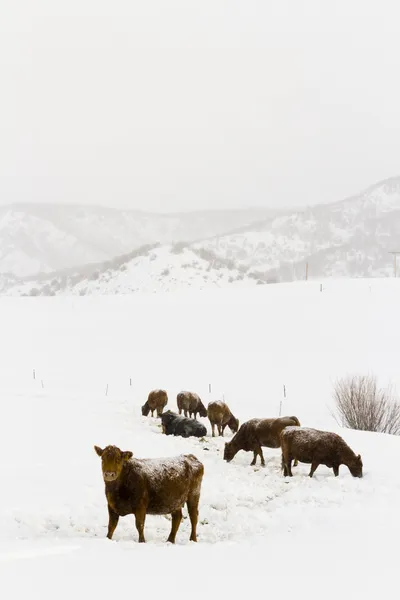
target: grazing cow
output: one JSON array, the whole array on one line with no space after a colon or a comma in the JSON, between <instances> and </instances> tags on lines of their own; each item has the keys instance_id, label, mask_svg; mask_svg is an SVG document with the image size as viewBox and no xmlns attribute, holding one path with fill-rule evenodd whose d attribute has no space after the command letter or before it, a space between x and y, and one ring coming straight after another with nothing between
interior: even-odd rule
<instances>
[{"instance_id":1,"label":"grazing cow","mask_svg":"<svg viewBox=\"0 0 400 600\"><path fill-rule=\"evenodd\" d=\"M162 429L164 434L169 435L180 436L186 438L192 436L201 438L207 434L206 427L198 421L185 417L179 415L169 410L161 415Z\"/></svg>"},{"instance_id":2,"label":"grazing cow","mask_svg":"<svg viewBox=\"0 0 400 600\"><path fill-rule=\"evenodd\" d=\"M207 417L207 410L203 404L199 396L195 393L187 391L181 391L177 396L177 404L180 416L183 410L185 418L189 415L190 419L194 415L195 420L198 412L201 417Z\"/></svg>"},{"instance_id":3,"label":"grazing cow","mask_svg":"<svg viewBox=\"0 0 400 600\"><path fill-rule=\"evenodd\" d=\"M147 514L156 515L172 514L172 527L167 541L173 544L181 521L183 506L186 502L191 523L191 530L190 541L197 541L196 529L198 518L198 507L204 468L203 464L192 454L184 455L168 458L142 459L134 459L131 451L122 451L116 446L110 445L102 449L97 446L93 447L102 460L102 470L108 507L109 518L107 538L111 539L119 521L119 517L134 513L140 542L145 543L144 530L145 519Z\"/></svg>"},{"instance_id":4,"label":"grazing cow","mask_svg":"<svg viewBox=\"0 0 400 600\"><path fill-rule=\"evenodd\" d=\"M322 431L304 427L288 427L280 433L281 440L282 456L282 469L284 472L284 476L292 476L291 465L292 460L295 459L302 463L311 464L311 469L309 475L311 478L317 468L321 464L333 469L335 477L339 475L339 468L341 464L346 465L353 477L362 477L363 462L360 455L356 455L341 437L335 433Z\"/></svg>"},{"instance_id":5,"label":"grazing cow","mask_svg":"<svg viewBox=\"0 0 400 600\"><path fill-rule=\"evenodd\" d=\"M231 441L225 444L223 459L229 462L233 459L237 452L241 450L253 452L254 456L251 466L255 465L257 456L260 456L262 467L265 463L262 450L262 446L272 448L277 448L281 447L280 434L285 427L292 425L296 425L300 426L299 420L294 416L285 417L262 419L260 418L252 419L242 424L238 431L234 436Z\"/></svg>"},{"instance_id":6,"label":"grazing cow","mask_svg":"<svg viewBox=\"0 0 400 600\"><path fill-rule=\"evenodd\" d=\"M160 417L162 413L164 408L168 402L168 396L166 391L158 389L150 392L147 400L142 407L142 415L147 417L151 410L151 416L154 417L154 409L157 413L157 417Z\"/></svg>"},{"instance_id":7,"label":"grazing cow","mask_svg":"<svg viewBox=\"0 0 400 600\"><path fill-rule=\"evenodd\" d=\"M239 421L231 412L227 404L221 401L213 401L208 404L207 411L212 430L212 437L215 437L215 426L217 426L219 436L223 436L227 425L233 433L237 433L239 426Z\"/></svg>"}]
</instances>

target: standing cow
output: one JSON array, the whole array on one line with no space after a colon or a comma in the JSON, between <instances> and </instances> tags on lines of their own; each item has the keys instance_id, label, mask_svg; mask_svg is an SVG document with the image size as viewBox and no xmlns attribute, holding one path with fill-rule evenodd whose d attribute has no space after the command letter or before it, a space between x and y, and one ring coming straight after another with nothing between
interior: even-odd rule
<instances>
[{"instance_id":1,"label":"standing cow","mask_svg":"<svg viewBox=\"0 0 400 600\"><path fill-rule=\"evenodd\" d=\"M299 420L294 416L284 417L264 419L256 418L243 423L231 441L225 444L223 459L229 462L233 459L237 452L241 450L253 452L254 456L251 466L255 465L257 456L260 456L262 466L265 466L264 455L263 457L262 447L277 448L281 447L280 433L286 427L292 425L300 426ZM296 460L295 465L298 465Z\"/></svg>"},{"instance_id":2,"label":"standing cow","mask_svg":"<svg viewBox=\"0 0 400 600\"><path fill-rule=\"evenodd\" d=\"M197 536L198 507L204 468L203 464L192 454L183 455L167 458L141 459L134 459L131 451L121 451L118 447L110 445L102 449L97 446L93 447L102 461L102 471L108 507L109 518L107 538L111 539L116 528L120 517L130 514L134 514L140 543L145 543L144 528L146 514L159 515L172 514L172 527L167 541L175 544L175 539L182 517L182 507L186 502L191 523L191 531L190 540L196 542Z\"/></svg>"},{"instance_id":3,"label":"standing cow","mask_svg":"<svg viewBox=\"0 0 400 600\"><path fill-rule=\"evenodd\" d=\"M142 407L142 415L147 417L151 410L151 416L154 417L154 412L156 409L157 417L161 416L164 408L168 402L168 396L166 390L157 389L150 392L147 400Z\"/></svg>"},{"instance_id":4,"label":"standing cow","mask_svg":"<svg viewBox=\"0 0 400 600\"><path fill-rule=\"evenodd\" d=\"M231 412L227 404L222 401L213 401L208 404L207 411L212 430L212 436L215 437L215 426L217 426L219 436L223 436L227 425L233 433L237 433L239 426L239 421Z\"/></svg>"},{"instance_id":5,"label":"standing cow","mask_svg":"<svg viewBox=\"0 0 400 600\"><path fill-rule=\"evenodd\" d=\"M203 404L199 396L195 393L187 391L181 391L177 396L177 404L180 416L183 410L185 418L189 415L191 419L193 414L195 420L198 412L201 417L207 417L207 410Z\"/></svg>"},{"instance_id":6,"label":"standing cow","mask_svg":"<svg viewBox=\"0 0 400 600\"><path fill-rule=\"evenodd\" d=\"M335 433L317 430L309 428L293 427L288 427L280 433L281 440L282 456L282 468L285 476L292 476L291 465L293 458L303 463L311 464L309 476L312 477L316 469L321 464L333 469L334 475L339 476L339 468L341 464L346 465L353 477L362 477L363 462L360 455L356 455L353 451L339 435Z\"/></svg>"}]
</instances>

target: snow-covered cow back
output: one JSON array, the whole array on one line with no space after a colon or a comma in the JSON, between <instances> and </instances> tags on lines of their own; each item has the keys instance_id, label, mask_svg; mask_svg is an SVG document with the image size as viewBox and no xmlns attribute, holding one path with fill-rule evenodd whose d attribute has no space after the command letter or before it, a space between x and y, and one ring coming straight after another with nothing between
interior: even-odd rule
<instances>
[{"instance_id":1,"label":"snow-covered cow back","mask_svg":"<svg viewBox=\"0 0 400 600\"><path fill-rule=\"evenodd\" d=\"M255 454L251 465L255 465L257 456L260 456L261 464L265 466L262 447L277 448L281 447L280 434L286 426L301 425L296 416L285 416L287 417L270 418L264 419L258 418L252 419L242 424L238 431L234 436L231 441L225 444L224 453L224 460L230 462L239 450L251 451Z\"/></svg>"},{"instance_id":2,"label":"snow-covered cow back","mask_svg":"<svg viewBox=\"0 0 400 600\"><path fill-rule=\"evenodd\" d=\"M148 396L148 399L142 407L142 415L147 417L151 410L151 416L154 417L154 410L157 413L157 417L160 417L163 412L164 407L168 404L168 396L166 390L157 389L151 391Z\"/></svg>"},{"instance_id":3,"label":"snow-covered cow back","mask_svg":"<svg viewBox=\"0 0 400 600\"><path fill-rule=\"evenodd\" d=\"M335 476L338 476L340 464L343 464L347 466L351 474L355 477L362 477L363 462L360 455L356 455L343 439L338 434L304 427L287 427L280 434L281 439L282 457L282 468L285 476L292 476L291 465L292 460L296 460L303 463L311 464L311 469L309 475L311 478L317 468L321 464L333 469Z\"/></svg>"},{"instance_id":4,"label":"snow-covered cow back","mask_svg":"<svg viewBox=\"0 0 400 600\"><path fill-rule=\"evenodd\" d=\"M181 416L171 411L166 411L161 417L163 433L167 435L181 436L182 437L187 438L192 436L200 438L207 435L206 427L201 423L193 419Z\"/></svg>"},{"instance_id":5,"label":"snow-covered cow back","mask_svg":"<svg viewBox=\"0 0 400 600\"><path fill-rule=\"evenodd\" d=\"M102 470L109 513L108 538L111 539L120 517L130 514L134 514L136 519L136 525L139 535L139 542L145 542L144 533L144 525L146 514L155 515L172 514L172 526L168 541L173 543L182 518L182 507L186 502L192 527L190 541L197 541L196 531L198 515L198 507L202 480L204 472L204 466L194 455L190 454L164 458L144 459L133 458L131 451L124 452L115 446L108 446L103 449L95 446L95 450L102 460Z\"/></svg>"},{"instance_id":6,"label":"snow-covered cow back","mask_svg":"<svg viewBox=\"0 0 400 600\"><path fill-rule=\"evenodd\" d=\"M198 394L188 391L181 391L177 396L177 405L180 416L183 411L185 417L190 417L194 416L194 419L196 419L198 413L202 417L207 417L207 410L201 400Z\"/></svg>"}]
</instances>

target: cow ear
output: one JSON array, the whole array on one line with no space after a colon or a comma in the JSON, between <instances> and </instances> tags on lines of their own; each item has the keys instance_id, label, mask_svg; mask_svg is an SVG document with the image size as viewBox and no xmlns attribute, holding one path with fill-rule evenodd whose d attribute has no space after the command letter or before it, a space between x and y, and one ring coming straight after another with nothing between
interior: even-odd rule
<instances>
[{"instance_id":1,"label":"cow ear","mask_svg":"<svg viewBox=\"0 0 400 600\"><path fill-rule=\"evenodd\" d=\"M133 457L133 453L130 451L126 451L122 452L122 457L123 461L127 461Z\"/></svg>"},{"instance_id":2,"label":"cow ear","mask_svg":"<svg viewBox=\"0 0 400 600\"><path fill-rule=\"evenodd\" d=\"M94 448L97 454L101 457L103 453L104 450L100 448L101 447L95 445Z\"/></svg>"},{"instance_id":3,"label":"cow ear","mask_svg":"<svg viewBox=\"0 0 400 600\"><path fill-rule=\"evenodd\" d=\"M358 460L361 460L361 456L360 453L357 457Z\"/></svg>"}]
</instances>

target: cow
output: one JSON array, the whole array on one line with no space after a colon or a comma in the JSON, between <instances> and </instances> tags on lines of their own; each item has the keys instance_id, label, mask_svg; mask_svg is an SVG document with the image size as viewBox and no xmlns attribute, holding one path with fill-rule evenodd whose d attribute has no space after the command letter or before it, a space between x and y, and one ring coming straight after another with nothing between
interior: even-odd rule
<instances>
[{"instance_id":1,"label":"cow","mask_svg":"<svg viewBox=\"0 0 400 600\"><path fill-rule=\"evenodd\" d=\"M281 444L280 437L281 430L290 425L300 426L299 420L293 415L288 417L269 418L263 419L259 418L255 418L243 423L230 442L225 444L223 459L230 463L238 451L242 450L247 451L253 451L254 457L251 466L255 465L257 456L260 456L262 467L265 463L262 450L262 446L272 448L280 448ZM298 464L296 460L295 466Z\"/></svg>"},{"instance_id":2,"label":"cow","mask_svg":"<svg viewBox=\"0 0 400 600\"><path fill-rule=\"evenodd\" d=\"M306 464L311 464L311 468L308 477L312 477L317 468L321 464L333 469L336 478L339 474L339 468L341 464L346 465L353 477L363 477L363 466L361 455L356 455L343 439L338 434L309 428L292 426L284 429L280 434L282 453L282 469L285 476L292 476L291 464L293 459Z\"/></svg>"},{"instance_id":3,"label":"cow","mask_svg":"<svg viewBox=\"0 0 400 600\"><path fill-rule=\"evenodd\" d=\"M169 435L180 436L186 438L192 436L200 438L206 436L207 432L206 427L196 420L181 416L169 410L161 415L162 429L164 434Z\"/></svg>"},{"instance_id":4,"label":"cow","mask_svg":"<svg viewBox=\"0 0 400 600\"><path fill-rule=\"evenodd\" d=\"M197 535L198 507L204 468L203 464L192 454L180 455L168 458L133 458L132 451L123 451L113 445L108 445L103 449L94 445L96 453L101 457L103 477L109 517L107 538L111 540L118 523L120 517L131 514L135 514L136 526L139 536L139 543L145 543L144 528L146 514L159 515L172 514L172 526L167 542L175 543L175 539L182 517L182 508L186 502L191 524L191 530L190 541L197 542Z\"/></svg>"},{"instance_id":5,"label":"cow","mask_svg":"<svg viewBox=\"0 0 400 600\"><path fill-rule=\"evenodd\" d=\"M151 416L154 417L154 412L156 409L157 417L160 417L162 413L164 408L168 402L168 396L166 390L157 389L150 392L147 400L141 408L143 416L147 416L151 410Z\"/></svg>"},{"instance_id":6,"label":"cow","mask_svg":"<svg viewBox=\"0 0 400 600\"><path fill-rule=\"evenodd\" d=\"M232 433L237 433L239 426L239 421L231 412L227 404L222 401L213 401L208 404L207 411L212 430L212 437L215 437L215 426L217 426L219 436L223 437L225 429L227 425L231 429Z\"/></svg>"},{"instance_id":7,"label":"cow","mask_svg":"<svg viewBox=\"0 0 400 600\"><path fill-rule=\"evenodd\" d=\"M179 412L180 416L183 410L185 418L189 415L191 419L193 414L195 420L199 412L200 417L207 417L207 410L201 400L199 396L195 393L187 391L181 391L177 396L177 405Z\"/></svg>"}]
</instances>

